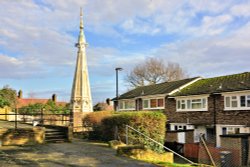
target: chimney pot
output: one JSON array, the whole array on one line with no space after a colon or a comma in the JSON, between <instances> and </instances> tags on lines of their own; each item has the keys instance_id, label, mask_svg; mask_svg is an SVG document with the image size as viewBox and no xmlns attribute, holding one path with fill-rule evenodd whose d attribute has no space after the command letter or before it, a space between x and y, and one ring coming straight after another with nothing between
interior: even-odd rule
<instances>
[{"instance_id":1,"label":"chimney pot","mask_svg":"<svg viewBox=\"0 0 250 167\"><path fill-rule=\"evenodd\" d=\"M58 95L54 94L52 96L52 101L55 102L57 101L57 96Z\"/></svg>"}]
</instances>

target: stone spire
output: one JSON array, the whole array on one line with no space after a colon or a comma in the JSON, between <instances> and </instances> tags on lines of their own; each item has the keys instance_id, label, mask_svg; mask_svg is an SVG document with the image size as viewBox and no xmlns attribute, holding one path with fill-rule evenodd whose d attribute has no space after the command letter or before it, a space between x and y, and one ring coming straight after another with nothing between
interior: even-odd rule
<instances>
[{"instance_id":1,"label":"stone spire","mask_svg":"<svg viewBox=\"0 0 250 167\"><path fill-rule=\"evenodd\" d=\"M90 88L88 73L87 61L86 56L86 50L87 44L85 38L85 36L83 30L84 26L83 25L83 17L82 10L81 8L80 17L80 31L78 41L79 42L75 45L78 49L76 65L74 79L72 88L71 101L72 111L73 113L78 112L91 112L93 111L92 106L92 100Z\"/></svg>"}]
</instances>

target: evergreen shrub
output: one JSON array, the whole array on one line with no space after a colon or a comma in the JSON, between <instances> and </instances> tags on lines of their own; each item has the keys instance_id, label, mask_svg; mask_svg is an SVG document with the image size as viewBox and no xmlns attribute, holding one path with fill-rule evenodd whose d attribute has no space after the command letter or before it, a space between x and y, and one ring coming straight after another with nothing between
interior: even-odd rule
<instances>
[{"instance_id":1,"label":"evergreen shrub","mask_svg":"<svg viewBox=\"0 0 250 167\"><path fill-rule=\"evenodd\" d=\"M103 119L101 124L102 134L102 139L106 141L108 141L116 139L120 140L124 142L126 141L126 125L128 125L139 131L149 137L162 144L164 144L166 129L165 124L166 126L166 117L162 112L150 111L138 111L136 112L118 112L115 114L109 117L107 117ZM163 148L158 145L155 144L141 135L140 135L130 129L128 131L128 135L129 143L127 144L142 144L146 147L159 152L163 151Z\"/></svg>"}]
</instances>

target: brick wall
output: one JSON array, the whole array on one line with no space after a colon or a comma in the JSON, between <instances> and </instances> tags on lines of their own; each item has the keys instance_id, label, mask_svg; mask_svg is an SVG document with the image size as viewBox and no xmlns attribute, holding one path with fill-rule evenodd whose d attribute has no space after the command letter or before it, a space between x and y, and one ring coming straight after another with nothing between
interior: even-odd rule
<instances>
[{"instance_id":1,"label":"brick wall","mask_svg":"<svg viewBox=\"0 0 250 167\"><path fill-rule=\"evenodd\" d=\"M250 167L250 135L248 138L248 145L249 143L248 152L248 164Z\"/></svg>"},{"instance_id":2,"label":"brick wall","mask_svg":"<svg viewBox=\"0 0 250 167\"><path fill-rule=\"evenodd\" d=\"M228 111L224 111L224 97L220 95L217 95L216 98L216 107L217 115L216 113L217 120L217 124L221 124L242 125L250 125L250 111L248 110L239 110L241 111L234 110Z\"/></svg>"},{"instance_id":3,"label":"brick wall","mask_svg":"<svg viewBox=\"0 0 250 167\"><path fill-rule=\"evenodd\" d=\"M200 124L209 124L213 123L213 117L214 119L213 110L213 100L210 96L208 99L208 111L194 111L180 112L176 112L176 100L172 98L166 99L166 105L165 112L170 123L172 122L175 123L181 123Z\"/></svg>"},{"instance_id":4,"label":"brick wall","mask_svg":"<svg viewBox=\"0 0 250 167\"><path fill-rule=\"evenodd\" d=\"M165 141L168 142L177 142L178 138L177 140L177 133L175 132L167 132L165 136Z\"/></svg>"},{"instance_id":5,"label":"brick wall","mask_svg":"<svg viewBox=\"0 0 250 167\"><path fill-rule=\"evenodd\" d=\"M208 97L208 111L194 111L180 112L176 112L176 100L172 98L170 99L166 99L166 107L165 112L168 117L169 122L178 123L202 124L206 124L210 125L216 123L216 124L235 125L250 125L250 112L249 110L231 111L224 111L224 97L219 94L217 95L212 95ZM214 99L215 101L215 106L214 103Z\"/></svg>"}]
</instances>

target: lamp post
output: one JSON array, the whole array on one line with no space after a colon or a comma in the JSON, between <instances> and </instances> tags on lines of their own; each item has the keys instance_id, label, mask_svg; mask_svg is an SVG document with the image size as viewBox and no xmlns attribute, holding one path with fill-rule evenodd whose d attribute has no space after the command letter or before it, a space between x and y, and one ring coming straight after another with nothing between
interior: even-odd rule
<instances>
[{"instance_id":1,"label":"lamp post","mask_svg":"<svg viewBox=\"0 0 250 167\"><path fill-rule=\"evenodd\" d=\"M117 112L118 108L118 99L119 95L118 90L118 71L122 71L123 69L119 67L117 67L116 69L115 67L116 75L116 96L117 104L115 109Z\"/></svg>"}]
</instances>

